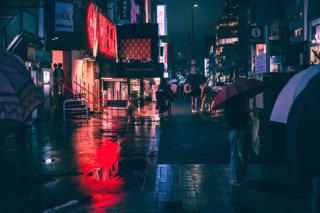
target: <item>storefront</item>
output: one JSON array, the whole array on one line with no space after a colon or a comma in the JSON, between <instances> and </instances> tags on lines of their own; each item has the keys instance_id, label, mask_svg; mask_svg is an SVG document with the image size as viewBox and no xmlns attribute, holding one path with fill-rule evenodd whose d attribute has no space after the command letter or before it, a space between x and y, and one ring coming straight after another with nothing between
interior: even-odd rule
<instances>
[{"instance_id":1,"label":"storefront","mask_svg":"<svg viewBox=\"0 0 320 213\"><path fill-rule=\"evenodd\" d=\"M128 96L139 100L140 106L142 106L144 101L150 101L155 100L155 93L160 82L160 78L163 77L164 69L164 63L158 63L159 50L158 45L158 24L130 24L117 27L118 37L118 52L119 62L117 63L116 74L118 78L126 78L127 80Z\"/></svg>"},{"instance_id":2,"label":"storefront","mask_svg":"<svg viewBox=\"0 0 320 213\"><path fill-rule=\"evenodd\" d=\"M107 97L104 88L116 87L117 85L111 86L104 82L106 78L113 78L115 75L115 64L117 53L117 39L116 26L107 17L104 11L100 8L92 1L88 1L80 7L76 7L71 3L62 3L53 5L56 12L62 7L69 8L68 15L73 18L68 23L68 29L50 28L48 34L51 38L51 45L53 49L53 63L62 63L62 67L65 75L65 85L68 86L64 90L87 100L88 101L90 110L94 111L103 109L102 96ZM54 27L58 20L56 16L48 17L49 22L48 25ZM114 97L113 94L108 97Z\"/></svg>"},{"instance_id":3,"label":"storefront","mask_svg":"<svg viewBox=\"0 0 320 213\"><path fill-rule=\"evenodd\" d=\"M160 85L160 80L163 75L164 71L164 65L159 63L118 63L117 70L117 74L119 77L123 77L127 78L128 88L128 95L134 98L143 97L144 100L149 101L155 100L155 93L157 90L159 83Z\"/></svg>"},{"instance_id":4,"label":"storefront","mask_svg":"<svg viewBox=\"0 0 320 213\"><path fill-rule=\"evenodd\" d=\"M30 72L31 77L38 90L41 94L44 99L44 105L42 106L42 110L50 110L50 99L52 87L51 86L53 70L50 67L52 60L52 53L48 51L44 51L34 47L27 47L27 59L25 63L27 68ZM32 113L32 120L43 119L48 119L39 117L47 115L51 113L42 112L36 108Z\"/></svg>"}]
</instances>

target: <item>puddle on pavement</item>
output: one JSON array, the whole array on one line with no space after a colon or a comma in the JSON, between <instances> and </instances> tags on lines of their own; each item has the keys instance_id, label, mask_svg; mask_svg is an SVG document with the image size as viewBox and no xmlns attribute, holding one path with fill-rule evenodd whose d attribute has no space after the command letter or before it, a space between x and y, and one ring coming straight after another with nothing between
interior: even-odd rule
<instances>
[{"instance_id":1,"label":"puddle on pavement","mask_svg":"<svg viewBox=\"0 0 320 213\"><path fill-rule=\"evenodd\" d=\"M142 121L138 119L139 125L132 125L127 123L127 120L107 120L91 118L88 125L85 121L71 121L63 122L62 125L55 124L43 133L41 129L35 131L36 134L31 137L23 137L15 139L15 137L8 137L18 143L7 143L6 148L6 152L3 156L10 164L20 166L19 170L25 170L22 165L31 165L35 162L39 164L38 173L29 176L30 184L30 193L35 193L39 200L46 203L47 196L51 196L50 192L44 195L41 190L53 189L54 193L63 193L68 191L67 195L61 195L63 198L47 201L54 206L61 206L71 200L81 200L78 198L91 198L87 200L92 209L111 206L120 204L127 194L132 192L139 191L144 187L145 179L145 175L147 171L150 157L154 157L154 154L149 155L150 148L154 142L157 120L151 117ZM22 150L18 147L22 144L29 144ZM19 150L12 154L9 149ZM33 156L33 158L27 158L27 156ZM17 182L15 179L12 184Z\"/></svg>"}]
</instances>

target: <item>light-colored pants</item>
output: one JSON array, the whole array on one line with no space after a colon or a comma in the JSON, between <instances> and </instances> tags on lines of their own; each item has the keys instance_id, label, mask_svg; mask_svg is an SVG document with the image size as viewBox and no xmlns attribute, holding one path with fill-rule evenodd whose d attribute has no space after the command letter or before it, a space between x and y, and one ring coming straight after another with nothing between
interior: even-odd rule
<instances>
[{"instance_id":1,"label":"light-colored pants","mask_svg":"<svg viewBox=\"0 0 320 213\"><path fill-rule=\"evenodd\" d=\"M240 183L244 183L246 181L246 177L248 169L249 158L250 144L250 135L248 130L246 129L242 129L244 130L230 130L229 133L229 137L231 145L231 159L230 164L231 168L232 182Z\"/></svg>"},{"instance_id":2,"label":"light-colored pants","mask_svg":"<svg viewBox=\"0 0 320 213\"><path fill-rule=\"evenodd\" d=\"M198 99L197 98L199 97L195 96L191 96L191 109L193 110L197 110L197 101Z\"/></svg>"}]
</instances>

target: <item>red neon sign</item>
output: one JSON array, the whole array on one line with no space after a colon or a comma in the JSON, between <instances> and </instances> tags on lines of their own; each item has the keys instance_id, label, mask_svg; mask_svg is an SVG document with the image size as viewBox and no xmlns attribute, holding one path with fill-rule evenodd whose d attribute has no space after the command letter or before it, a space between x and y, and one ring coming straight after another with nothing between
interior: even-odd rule
<instances>
[{"instance_id":1,"label":"red neon sign","mask_svg":"<svg viewBox=\"0 0 320 213\"><path fill-rule=\"evenodd\" d=\"M99 52L108 57L115 58L116 56L117 43L116 40L116 28L114 24L105 17L102 13L98 12L96 6L91 2L88 7L87 14L87 29L88 41L90 49L93 50L94 46L94 45L98 40L98 44L99 48L98 47Z\"/></svg>"},{"instance_id":2,"label":"red neon sign","mask_svg":"<svg viewBox=\"0 0 320 213\"><path fill-rule=\"evenodd\" d=\"M115 34L116 30L115 26L104 16L100 13L98 14L99 26L99 51L105 55L109 57L111 57L115 58L116 56L116 38Z\"/></svg>"},{"instance_id":3,"label":"red neon sign","mask_svg":"<svg viewBox=\"0 0 320 213\"><path fill-rule=\"evenodd\" d=\"M90 3L88 7L87 14L87 30L88 40L89 46L92 51L93 48L95 39L97 23L97 13L95 9L95 7L93 3Z\"/></svg>"}]
</instances>

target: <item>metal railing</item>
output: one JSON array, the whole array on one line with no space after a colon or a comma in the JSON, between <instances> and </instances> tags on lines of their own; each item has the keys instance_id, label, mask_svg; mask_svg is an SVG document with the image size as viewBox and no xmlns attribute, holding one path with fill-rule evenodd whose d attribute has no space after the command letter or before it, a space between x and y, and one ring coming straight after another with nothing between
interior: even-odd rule
<instances>
[{"instance_id":1,"label":"metal railing","mask_svg":"<svg viewBox=\"0 0 320 213\"><path fill-rule=\"evenodd\" d=\"M85 100L65 100L63 104L63 120L65 120L65 111L72 111L70 110L77 111L81 111L86 110L86 119L88 124L88 102ZM69 102L83 102L87 105L86 106L85 108L66 108L66 103L68 103Z\"/></svg>"},{"instance_id":2,"label":"metal railing","mask_svg":"<svg viewBox=\"0 0 320 213\"><path fill-rule=\"evenodd\" d=\"M90 95L98 100L111 102L112 103L114 103L116 100L101 99L91 92L89 91L84 87L81 88L82 92L83 91L87 93L83 94L77 91L73 90L60 81L56 79L54 80L61 85L73 94L73 96L78 95L79 95L79 98L83 100L84 98L87 103L87 104L91 104L98 109L99 109L107 113L107 115L111 112L110 114L112 118L114 115L114 110L118 111L117 112L117 116L119 121L120 119L120 115L119 111L122 110L126 110L126 108L119 108L118 103L116 106L112 104L111 105L111 107L102 107L99 105L98 105L89 99L89 95ZM109 118L109 116L107 116L107 121ZM63 110L63 113L65 113L65 110ZM75 100L73 101L77 101L79 100Z\"/></svg>"}]
</instances>

